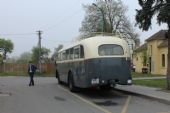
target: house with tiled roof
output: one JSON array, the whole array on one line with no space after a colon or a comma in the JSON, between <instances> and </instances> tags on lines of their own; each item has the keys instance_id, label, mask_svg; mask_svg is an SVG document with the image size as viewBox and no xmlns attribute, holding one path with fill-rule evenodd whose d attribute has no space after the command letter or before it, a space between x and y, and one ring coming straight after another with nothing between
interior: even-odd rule
<instances>
[{"instance_id":1,"label":"house with tiled roof","mask_svg":"<svg viewBox=\"0 0 170 113\"><path fill-rule=\"evenodd\" d=\"M138 72L142 72L142 67L147 67L149 72L153 74L155 74L166 75L167 71L167 67L168 49L168 42L166 36L166 30L160 30L160 31L154 34L145 40L145 44L141 46L133 52L137 55L136 56L134 55L133 57L133 62L136 67L136 71ZM146 51L146 56L144 61L144 51ZM141 49L144 48L146 49ZM143 55L140 54L142 53ZM143 62L145 61L146 63Z\"/></svg>"},{"instance_id":2,"label":"house with tiled roof","mask_svg":"<svg viewBox=\"0 0 170 113\"><path fill-rule=\"evenodd\" d=\"M142 68L146 66L147 62L146 61L147 57L146 59L147 54L146 56L147 52L147 44L145 43L139 47L135 50L134 49L133 56L133 65L135 65L135 71L138 72L142 72Z\"/></svg>"}]
</instances>

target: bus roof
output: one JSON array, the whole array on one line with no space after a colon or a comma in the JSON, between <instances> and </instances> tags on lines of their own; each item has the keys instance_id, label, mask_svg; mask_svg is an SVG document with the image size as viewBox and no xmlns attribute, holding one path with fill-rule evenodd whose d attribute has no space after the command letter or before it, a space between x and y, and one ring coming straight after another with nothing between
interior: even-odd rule
<instances>
[{"instance_id":1,"label":"bus roof","mask_svg":"<svg viewBox=\"0 0 170 113\"><path fill-rule=\"evenodd\" d=\"M70 48L72 48L79 45L83 45L85 54L86 56L84 57L89 58L101 57L98 54L98 48L100 45L109 44L116 44L122 46L124 50L125 54L122 56L120 57L129 57L129 50L127 42L123 39L117 37L109 36L94 36L96 37L92 37L79 41L75 42L68 46L64 48L59 51L60 52L64 51Z\"/></svg>"},{"instance_id":2,"label":"bus roof","mask_svg":"<svg viewBox=\"0 0 170 113\"><path fill-rule=\"evenodd\" d=\"M91 44L93 44L94 45L96 41L99 42L104 42L102 41L107 42L105 41L110 42L112 42L114 44L121 44L123 40L124 41L126 40L113 36L93 36L95 37L91 37L78 41L74 42L60 50L59 52L64 51L62 50L66 50L70 48L74 47L78 45ZM107 41L106 39L107 37Z\"/></svg>"}]
</instances>

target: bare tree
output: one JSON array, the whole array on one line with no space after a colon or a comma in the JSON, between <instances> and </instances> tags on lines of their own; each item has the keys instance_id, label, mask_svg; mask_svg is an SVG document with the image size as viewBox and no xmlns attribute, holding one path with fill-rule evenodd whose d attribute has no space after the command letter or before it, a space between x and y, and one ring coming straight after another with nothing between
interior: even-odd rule
<instances>
[{"instance_id":1,"label":"bare tree","mask_svg":"<svg viewBox=\"0 0 170 113\"><path fill-rule=\"evenodd\" d=\"M121 35L121 37L128 39L132 39L137 43L139 43L140 39L139 41L138 35L135 31L133 27L133 26L128 18L125 14L126 14L127 8L121 1L122 0L115 1L117 0L113 0L107 1L108 0L103 1L102 0L98 1L95 1L97 2L90 5L83 5L83 6L85 10L85 15L86 13L84 20L82 21L82 25L80 29L79 30L81 33L81 38L86 38L92 36L94 32L100 32L111 33L114 35Z\"/></svg>"}]
</instances>

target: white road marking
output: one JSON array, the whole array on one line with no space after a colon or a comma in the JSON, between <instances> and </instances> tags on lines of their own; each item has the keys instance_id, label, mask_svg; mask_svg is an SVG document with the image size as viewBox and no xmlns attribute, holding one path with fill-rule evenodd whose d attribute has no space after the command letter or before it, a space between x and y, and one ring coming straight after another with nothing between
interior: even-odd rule
<instances>
[{"instance_id":1,"label":"white road marking","mask_svg":"<svg viewBox=\"0 0 170 113\"><path fill-rule=\"evenodd\" d=\"M59 88L63 89L65 91L73 96L86 103L94 107L95 108L96 108L101 111L105 113L112 113L112 112L105 109L99 106L98 106L95 104L85 99L80 96L73 93L72 93L64 88L60 86Z\"/></svg>"},{"instance_id":2,"label":"white road marking","mask_svg":"<svg viewBox=\"0 0 170 113\"><path fill-rule=\"evenodd\" d=\"M128 97L122 110L121 113L127 113L129 103L131 99L131 96L128 96Z\"/></svg>"},{"instance_id":3,"label":"white road marking","mask_svg":"<svg viewBox=\"0 0 170 113\"><path fill-rule=\"evenodd\" d=\"M161 113L170 113L170 111L166 112L158 112Z\"/></svg>"}]
</instances>

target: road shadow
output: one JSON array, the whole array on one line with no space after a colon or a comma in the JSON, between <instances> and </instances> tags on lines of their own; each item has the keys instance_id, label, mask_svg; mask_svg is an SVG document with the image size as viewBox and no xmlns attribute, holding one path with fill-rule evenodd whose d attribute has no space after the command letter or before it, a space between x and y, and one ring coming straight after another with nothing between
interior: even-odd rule
<instances>
[{"instance_id":1,"label":"road shadow","mask_svg":"<svg viewBox=\"0 0 170 113\"><path fill-rule=\"evenodd\" d=\"M114 89L113 87L112 89L108 91L106 90L102 90L95 88L77 88L79 89L75 92L71 92L82 97L86 99L87 100L88 100L97 105L102 106L115 106L123 104L127 98L128 95L125 94L115 90ZM60 86L68 90L69 90L68 86L66 85L68 84L60 84Z\"/></svg>"}]
</instances>

